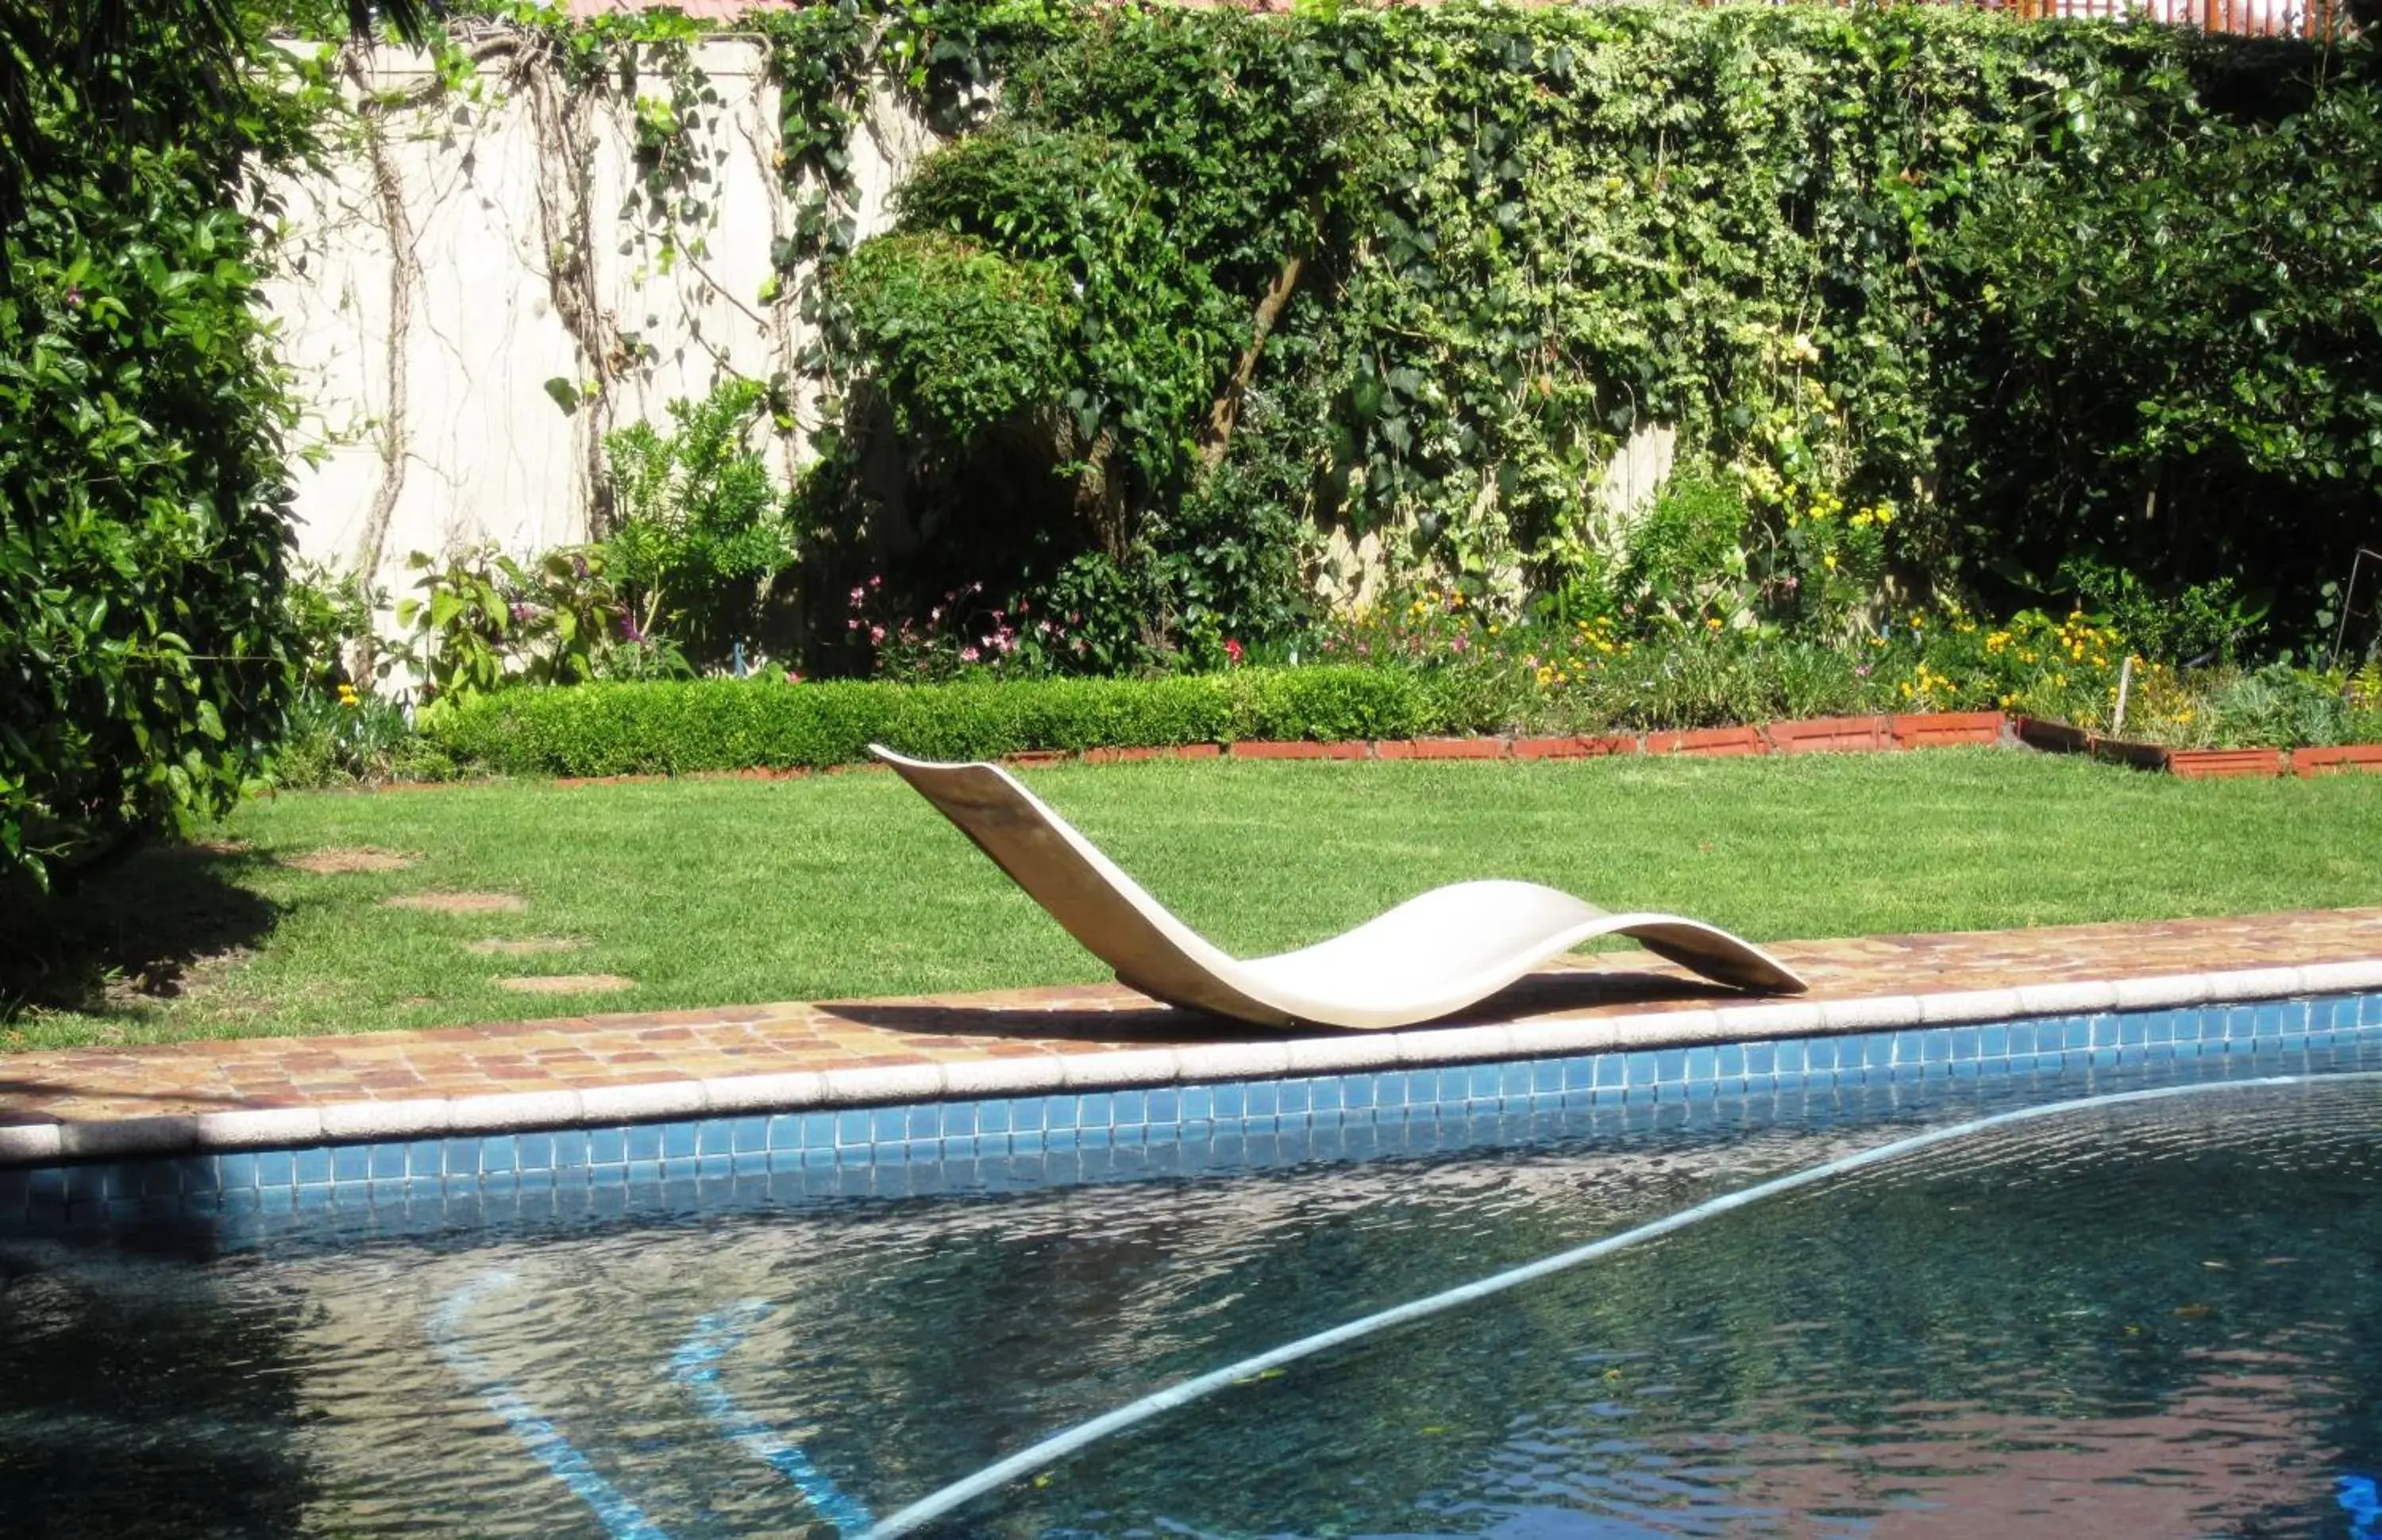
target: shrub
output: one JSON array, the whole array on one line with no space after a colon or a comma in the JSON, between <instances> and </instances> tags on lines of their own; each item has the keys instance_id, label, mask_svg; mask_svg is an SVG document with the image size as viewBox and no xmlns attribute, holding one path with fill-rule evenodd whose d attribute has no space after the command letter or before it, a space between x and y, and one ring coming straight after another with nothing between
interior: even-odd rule
<instances>
[{"instance_id":1,"label":"shrub","mask_svg":"<svg viewBox=\"0 0 2382 1540\"><path fill-rule=\"evenodd\" d=\"M607 577L601 548L558 547L529 565L516 560L491 544L462 551L442 564L424 552L408 558L421 596L399 601L398 621L413 629L411 641L400 659L425 675L424 715L427 720L517 678L532 683L566 684L591 678L625 624L624 615Z\"/></svg>"},{"instance_id":2,"label":"shrub","mask_svg":"<svg viewBox=\"0 0 2382 1540\"><path fill-rule=\"evenodd\" d=\"M674 426L667 434L642 422L607 434L604 443L610 504L603 547L609 577L633 618L630 645L668 640L710 662L725 659L737 639L750 634L775 579L796 560L799 552L785 490L778 485L750 437L767 413L769 390L757 382L730 378L700 401L674 400L668 406ZM642 655L615 664L624 671L654 662Z\"/></svg>"},{"instance_id":3,"label":"shrub","mask_svg":"<svg viewBox=\"0 0 2382 1540\"><path fill-rule=\"evenodd\" d=\"M276 739L293 682L291 620L281 602L289 536L280 438L289 418L257 308L258 259L247 220L225 206L205 119L187 126L194 149L121 150L106 162L58 165L29 189L26 213L5 236L7 261L0 292L0 879L19 871L38 881L106 851L131 835L225 807Z\"/></svg>"},{"instance_id":4,"label":"shrub","mask_svg":"<svg viewBox=\"0 0 2382 1540\"><path fill-rule=\"evenodd\" d=\"M1064 347L1076 323L1056 270L1035 260L1008 258L961 237L925 232L885 236L861 246L843 265L836 281L854 342L876 361L876 381L903 430L958 447L1028 409L1050 405L1072 385L1074 375Z\"/></svg>"},{"instance_id":5,"label":"shrub","mask_svg":"<svg viewBox=\"0 0 2382 1540\"><path fill-rule=\"evenodd\" d=\"M791 684L776 678L664 683L598 683L565 689L514 689L470 701L436 723L432 737L456 761L503 773L584 776L830 766L862 761L870 741L925 757L968 760L1031 751L1204 743L1248 738L1339 739L1463 730L1499 724L1455 720L1436 712L1430 693L1402 673L1329 667L1137 679L1030 679L915 686L877 680Z\"/></svg>"}]
</instances>

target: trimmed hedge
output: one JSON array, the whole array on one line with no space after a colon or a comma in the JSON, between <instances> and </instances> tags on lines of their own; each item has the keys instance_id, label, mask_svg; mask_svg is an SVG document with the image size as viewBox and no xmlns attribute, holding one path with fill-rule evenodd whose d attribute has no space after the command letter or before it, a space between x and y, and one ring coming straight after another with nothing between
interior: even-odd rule
<instances>
[{"instance_id":1,"label":"trimmed hedge","mask_svg":"<svg viewBox=\"0 0 2382 1540\"><path fill-rule=\"evenodd\" d=\"M1053 679L926 686L871 681L794 684L750 680L593 684L503 691L464 704L435 728L436 741L463 765L516 775L594 776L828 766L864 760L868 742L940 760L981 759L1034 751L1306 739L1329 741L1498 730L1503 722L1471 720L1420 677L1398 671L1346 667L1308 667L1140 679Z\"/></svg>"}]
</instances>

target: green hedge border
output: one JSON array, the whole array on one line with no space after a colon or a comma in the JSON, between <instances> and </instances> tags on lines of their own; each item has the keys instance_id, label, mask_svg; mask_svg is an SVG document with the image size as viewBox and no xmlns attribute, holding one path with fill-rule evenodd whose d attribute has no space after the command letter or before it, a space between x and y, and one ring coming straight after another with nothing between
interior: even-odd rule
<instances>
[{"instance_id":1,"label":"green hedge border","mask_svg":"<svg viewBox=\"0 0 2382 1540\"><path fill-rule=\"evenodd\" d=\"M1301 667L1142 679L1041 679L927 686L869 681L808 683L749 680L597 684L505 691L467 703L433 729L437 745L464 769L528 776L584 776L827 767L864 761L869 742L941 761L991 759L1025 753L1265 740L1358 741L1497 732L1506 724L1479 720L1452 691L1443 694L1428 676L1359 667Z\"/></svg>"}]
</instances>

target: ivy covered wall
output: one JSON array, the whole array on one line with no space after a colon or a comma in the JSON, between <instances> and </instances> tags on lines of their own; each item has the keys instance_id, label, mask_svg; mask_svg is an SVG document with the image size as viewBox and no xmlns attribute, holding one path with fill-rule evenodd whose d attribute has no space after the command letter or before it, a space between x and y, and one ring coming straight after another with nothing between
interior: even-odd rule
<instances>
[{"instance_id":1,"label":"ivy covered wall","mask_svg":"<svg viewBox=\"0 0 2382 1540\"><path fill-rule=\"evenodd\" d=\"M2371 519L2381 449L2371 50L2139 26L2016 24L1947 7L1308 7L1294 16L1051 0L838 0L744 18L733 41L665 12L572 25L520 6L458 22L445 54L344 84L362 122L337 188L293 186L309 268L283 287L327 458L299 494L309 549L373 559L399 593L404 555L495 536L517 551L609 532L603 434L740 376L769 389L765 448L796 490L802 563L784 583L806 666L866 668L871 637L1039 608L1080 617L1062 669L1217 663L1226 642L1293 637L1319 597L1371 593L1384 568L1455 584L1491 605L1835 631L1946 596L2002 608L2120 589L2263 618L2270 643L2302 640ZM1675 459L1676 496L1644 495Z\"/></svg>"},{"instance_id":2,"label":"ivy covered wall","mask_svg":"<svg viewBox=\"0 0 2382 1540\"><path fill-rule=\"evenodd\" d=\"M1244 636L1267 608L1244 580L1255 554L1334 528L1387 532L1390 549L1505 604L1551 595L1579 613L1654 604L1732 624L1847 625L1897 595L2026 603L2110 576L2170 593L2226 581L2288 641L2314 628L2320 588L2374 532L2382 447L2377 100L2369 51L2143 27L2019 25L1945 8L1448 6L1259 17L1154 8L1017 18L999 41L1000 108L980 131L928 158L901 193L898 232L862 248L836 287L845 381L885 403L911 472L904 514L941 531L921 593L969 578L1134 614L1195 617L1221 592ZM1664 515L1601 505L1593 491L1632 434L1659 423L1719 495ZM1202 646L1196 622L1142 629L1158 648ZM1018 348L981 345L990 317ZM829 487L829 523L857 491Z\"/></svg>"}]
</instances>

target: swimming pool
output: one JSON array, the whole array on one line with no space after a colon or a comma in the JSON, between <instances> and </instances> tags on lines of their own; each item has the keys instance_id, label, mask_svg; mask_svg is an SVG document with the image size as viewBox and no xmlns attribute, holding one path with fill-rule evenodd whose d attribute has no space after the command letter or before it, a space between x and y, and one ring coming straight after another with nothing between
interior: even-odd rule
<instances>
[{"instance_id":1,"label":"swimming pool","mask_svg":"<svg viewBox=\"0 0 2382 1540\"><path fill-rule=\"evenodd\" d=\"M1915 1131L2059 1099L2210 1082L2216 1090L2009 1124L1749 1205L1615 1255L1293 1363L1124 1431L956 1511L927 1533L1004 1535L2351 1534L2382 1457L2382 1028L2355 1002L2295 1002L2249 1014L2166 1012L2164 1022L2028 1023L2024 1060L1972 1027L1966 1060L1905 1033L1906 1064L1851 1037L1728 1083L1656 1078L1643 1097L1505 1066L1385 1107L1270 1110L1193 1133L1122 1143L1113 1102L1105 1136L997 1153L903 1118L900 1139L741 1159L731 1147L610 1182L548 1166L306 1184L292 1156L289 1203L120 1171L17 1181L0 1244L0 1534L703 1535L852 1532L1058 1429L1288 1341Z\"/></svg>"}]
</instances>

